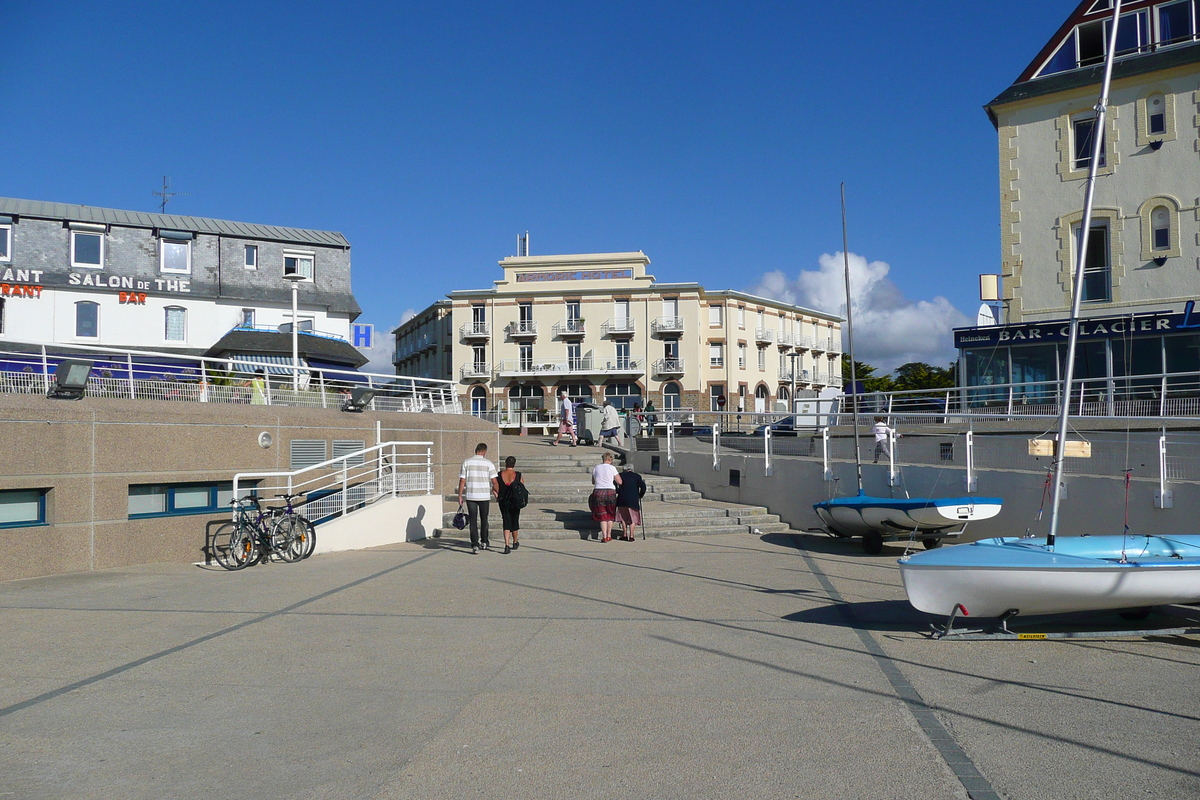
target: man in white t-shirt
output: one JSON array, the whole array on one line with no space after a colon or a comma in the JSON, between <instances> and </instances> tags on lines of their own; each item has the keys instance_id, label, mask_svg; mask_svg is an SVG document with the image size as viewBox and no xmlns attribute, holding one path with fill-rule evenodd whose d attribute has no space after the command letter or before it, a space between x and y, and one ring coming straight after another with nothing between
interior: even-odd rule
<instances>
[{"instance_id":1,"label":"man in white t-shirt","mask_svg":"<svg viewBox=\"0 0 1200 800\"><path fill-rule=\"evenodd\" d=\"M473 456L464 461L460 470L460 478L458 488L458 497L460 506L465 503L468 511L470 532L472 547L472 554L477 554L480 547L489 550L488 512L490 499L498 494L498 474L496 466L485 457L488 449L486 443L478 443Z\"/></svg>"},{"instance_id":2,"label":"man in white t-shirt","mask_svg":"<svg viewBox=\"0 0 1200 800\"><path fill-rule=\"evenodd\" d=\"M890 435L903 436L896 433L895 429L888 426L884 417L876 417L872 430L875 437L874 463L878 462L881 455L885 456L889 461L891 458L890 439Z\"/></svg>"},{"instance_id":3,"label":"man in white t-shirt","mask_svg":"<svg viewBox=\"0 0 1200 800\"><path fill-rule=\"evenodd\" d=\"M574 405L569 398L565 389L560 392L559 415L559 424L557 436L552 444L557 446L563 435L568 435L572 448L577 445L578 439L575 428L575 418Z\"/></svg>"}]
</instances>

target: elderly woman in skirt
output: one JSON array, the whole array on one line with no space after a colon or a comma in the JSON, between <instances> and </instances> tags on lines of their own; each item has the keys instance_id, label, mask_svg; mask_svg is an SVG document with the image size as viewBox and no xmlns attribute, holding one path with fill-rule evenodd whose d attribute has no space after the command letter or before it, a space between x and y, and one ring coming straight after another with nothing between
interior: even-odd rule
<instances>
[{"instance_id":1,"label":"elderly woman in skirt","mask_svg":"<svg viewBox=\"0 0 1200 800\"><path fill-rule=\"evenodd\" d=\"M634 532L637 526L642 524L641 509L641 501L647 490L647 485L641 475L635 472L632 466L627 465L620 476L620 483L617 492L617 518L621 525L622 533L621 540L634 541Z\"/></svg>"},{"instance_id":2,"label":"elderly woman in skirt","mask_svg":"<svg viewBox=\"0 0 1200 800\"><path fill-rule=\"evenodd\" d=\"M593 491L588 499L593 520L599 522L601 527L601 542L608 542L612 539L611 534L613 523L616 518L616 487L620 485L622 480L616 469L612 464L613 456L611 452L604 452L602 462L593 468L592 475Z\"/></svg>"}]
</instances>

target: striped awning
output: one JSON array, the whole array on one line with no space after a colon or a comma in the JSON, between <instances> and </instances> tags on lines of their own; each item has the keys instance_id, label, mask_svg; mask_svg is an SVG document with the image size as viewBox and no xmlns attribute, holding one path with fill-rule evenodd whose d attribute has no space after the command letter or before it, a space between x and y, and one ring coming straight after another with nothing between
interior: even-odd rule
<instances>
[{"instance_id":1,"label":"striped awning","mask_svg":"<svg viewBox=\"0 0 1200 800\"><path fill-rule=\"evenodd\" d=\"M260 369L264 369L267 374L292 376L292 368L293 362L290 356L254 354L235 354L230 356L233 363L233 372L248 373L253 373ZM299 364L303 368L308 368L305 361L302 357Z\"/></svg>"}]
</instances>

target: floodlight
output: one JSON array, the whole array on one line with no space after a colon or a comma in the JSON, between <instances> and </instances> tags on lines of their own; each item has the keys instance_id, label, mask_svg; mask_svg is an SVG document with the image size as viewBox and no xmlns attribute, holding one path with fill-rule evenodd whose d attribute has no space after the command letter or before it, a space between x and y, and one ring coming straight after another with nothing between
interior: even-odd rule
<instances>
[{"instance_id":1,"label":"floodlight","mask_svg":"<svg viewBox=\"0 0 1200 800\"><path fill-rule=\"evenodd\" d=\"M67 359L60 362L55 368L55 383L48 394L49 398L64 399L79 399L83 397L86 389L87 382L93 368L93 362Z\"/></svg>"},{"instance_id":2,"label":"floodlight","mask_svg":"<svg viewBox=\"0 0 1200 800\"><path fill-rule=\"evenodd\" d=\"M363 412L372 402L376 394L376 390L368 388L361 387L352 389L349 397L343 403L341 410L346 412L359 413Z\"/></svg>"}]
</instances>

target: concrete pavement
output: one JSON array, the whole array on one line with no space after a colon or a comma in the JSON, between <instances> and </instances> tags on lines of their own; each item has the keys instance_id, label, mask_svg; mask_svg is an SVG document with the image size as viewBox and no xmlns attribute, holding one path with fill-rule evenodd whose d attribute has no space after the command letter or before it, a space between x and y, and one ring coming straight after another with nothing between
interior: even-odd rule
<instances>
[{"instance_id":1,"label":"concrete pavement","mask_svg":"<svg viewBox=\"0 0 1200 800\"><path fill-rule=\"evenodd\" d=\"M511 555L463 552L462 542L440 539L229 572L189 566L163 565L0 583L0 798L710 798L962 798L1054 798L1200 797L1196 639L1173 638L1115 642L937 642L920 635L925 623L904 601L892 547L871 558L853 544L809 536L745 534L602 544L575 540L528 542Z\"/></svg>"}]
</instances>

